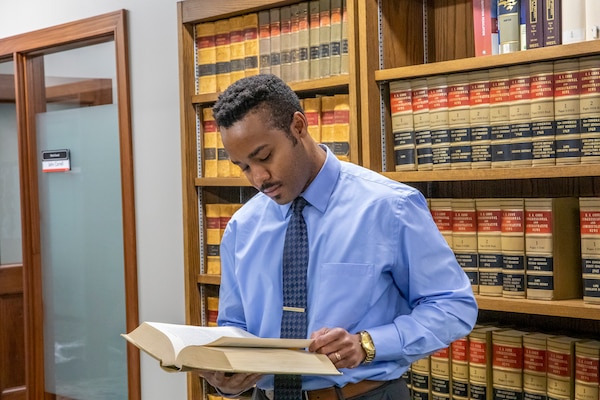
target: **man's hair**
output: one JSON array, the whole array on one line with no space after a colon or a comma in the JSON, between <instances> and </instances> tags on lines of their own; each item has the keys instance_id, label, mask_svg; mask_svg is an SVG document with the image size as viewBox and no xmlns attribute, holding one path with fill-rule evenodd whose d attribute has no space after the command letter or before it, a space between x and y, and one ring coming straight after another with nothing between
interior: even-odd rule
<instances>
[{"instance_id":1,"label":"man's hair","mask_svg":"<svg viewBox=\"0 0 600 400\"><path fill-rule=\"evenodd\" d=\"M284 81L272 74L260 74L240 79L235 82L219 95L218 99L213 108L213 115L219 127L228 128L245 117L248 113L264 109L270 113L269 122L272 127L283 131L291 136L290 126L296 111L303 112L297 95Z\"/></svg>"}]
</instances>

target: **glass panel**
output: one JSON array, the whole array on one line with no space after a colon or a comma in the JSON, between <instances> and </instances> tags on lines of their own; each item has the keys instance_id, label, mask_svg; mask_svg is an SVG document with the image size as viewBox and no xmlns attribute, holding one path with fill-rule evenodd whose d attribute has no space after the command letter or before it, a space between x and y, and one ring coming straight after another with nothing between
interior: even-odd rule
<instances>
[{"instance_id":1,"label":"glass panel","mask_svg":"<svg viewBox=\"0 0 600 400\"><path fill-rule=\"evenodd\" d=\"M16 119L14 75L14 63L10 62L0 63L0 264L17 264L22 263L20 192L19 183L18 142Z\"/></svg>"},{"instance_id":2,"label":"glass panel","mask_svg":"<svg viewBox=\"0 0 600 400\"><path fill-rule=\"evenodd\" d=\"M104 44L45 56L47 112L36 115L39 160L39 187L44 313L44 334L46 391L68 399L127 399L127 366L125 341L119 335L125 331L125 300L123 234L118 109L112 98L112 88L116 78L114 43ZM68 164L62 157L68 152L70 170L64 172L59 169Z\"/></svg>"}]
</instances>

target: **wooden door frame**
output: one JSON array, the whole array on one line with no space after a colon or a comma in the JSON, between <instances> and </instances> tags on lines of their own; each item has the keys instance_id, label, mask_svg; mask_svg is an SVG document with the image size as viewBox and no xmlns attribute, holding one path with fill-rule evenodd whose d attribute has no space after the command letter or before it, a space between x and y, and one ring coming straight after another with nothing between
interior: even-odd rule
<instances>
[{"instance_id":1,"label":"wooden door frame","mask_svg":"<svg viewBox=\"0 0 600 400\"><path fill-rule=\"evenodd\" d=\"M0 60L13 60L15 67L15 95L19 153L23 255L23 267L26 373L27 399L43 399L45 395L44 368L43 317L41 269L39 210L35 114L46 106L39 101L40 81L44 75L40 55L72 49L92 44L114 41L116 54L116 69L118 112L118 121L120 137L121 190L122 194L126 323L127 332L139 325L136 240L133 174L133 168L127 33L126 24L127 10L120 10L114 12L51 27L6 38L0 40ZM127 350L128 376L128 399L141 400L140 366L140 352L129 344Z\"/></svg>"}]
</instances>

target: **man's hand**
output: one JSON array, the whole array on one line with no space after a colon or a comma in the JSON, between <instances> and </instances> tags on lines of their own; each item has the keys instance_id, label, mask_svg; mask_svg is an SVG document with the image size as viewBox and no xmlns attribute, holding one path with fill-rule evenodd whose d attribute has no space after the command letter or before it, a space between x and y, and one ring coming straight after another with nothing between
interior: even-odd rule
<instances>
[{"instance_id":1,"label":"man's hand","mask_svg":"<svg viewBox=\"0 0 600 400\"><path fill-rule=\"evenodd\" d=\"M334 364L336 368L355 368L365 359L366 355L360 343L360 334L351 334L343 328L322 328L311 334L311 339L314 339L309 348L309 351L327 355Z\"/></svg>"},{"instance_id":2,"label":"man's hand","mask_svg":"<svg viewBox=\"0 0 600 400\"><path fill-rule=\"evenodd\" d=\"M245 391L253 387L262 376L261 374L249 374L241 373L231 374L222 372L200 370L195 371L199 376L205 379L211 385L218 389L221 393L225 394L236 395Z\"/></svg>"}]
</instances>

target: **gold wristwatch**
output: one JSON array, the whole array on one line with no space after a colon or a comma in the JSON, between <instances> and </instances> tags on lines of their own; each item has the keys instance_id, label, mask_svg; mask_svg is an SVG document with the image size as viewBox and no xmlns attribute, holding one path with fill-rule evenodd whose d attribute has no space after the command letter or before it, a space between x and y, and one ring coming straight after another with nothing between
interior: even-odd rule
<instances>
[{"instance_id":1,"label":"gold wristwatch","mask_svg":"<svg viewBox=\"0 0 600 400\"><path fill-rule=\"evenodd\" d=\"M363 364L368 364L374 359L375 355L375 347L372 339L370 335L367 331L360 331L360 342L362 347L366 354L366 358L364 359Z\"/></svg>"}]
</instances>

